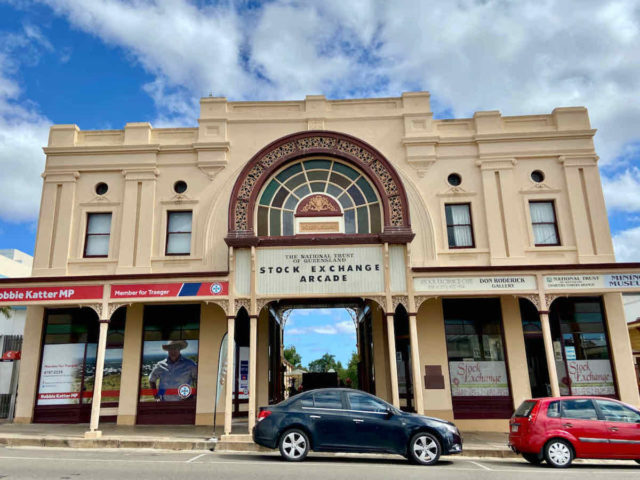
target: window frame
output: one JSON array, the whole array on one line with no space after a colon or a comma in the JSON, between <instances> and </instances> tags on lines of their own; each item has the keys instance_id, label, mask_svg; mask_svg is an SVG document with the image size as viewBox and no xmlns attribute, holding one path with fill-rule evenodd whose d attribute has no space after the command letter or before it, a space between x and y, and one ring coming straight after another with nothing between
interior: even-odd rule
<instances>
[{"instance_id":1,"label":"window frame","mask_svg":"<svg viewBox=\"0 0 640 480\"><path fill-rule=\"evenodd\" d=\"M97 212L87 212L86 214L85 237L83 251L83 258L108 258L111 247L111 243L110 238L113 225L113 211L103 212ZM87 249L89 241L89 236L105 236L109 237L107 252L105 255L91 255L87 254ZM109 233L98 233L100 234L93 233L89 233L90 217L93 215L108 215L110 216L110 220Z\"/></svg>"},{"instance_id":2,"label":"window frame","mask_svg":"<svg viewBox=\"0 0 640 480\"><path fill-rule=\"evenodd\" d=\"M531 225L533 237L533 242L535 247L548 247L561 246L562 244L559 232L558 221L558 217L555 205L555 200L528 200L529 213L529 217L531 221ZM531 204L550 204L551 206L554 218L554 222L534 222L531 216ZM536 243L536 238L535 225L550 225L553 224L556 236L556 243Z\"/></svg>"},{"instance_id":3,"label":"window frame","mask_svg":"<svg viewBox=\"0 0 640 480\"><path fill-rule=\"evenodd\" d=\"M186 210L167 210L166 218L165 237L165 248L164 252L165 256L191 256L193 248L192 249L193 233L193 209ZM189 250L187 253L168 253L168 247L170 235L175 234L185 234L187 233L190 235ZM178 231L172 232L169 230L170 226L170 218L171 214L178 213L185 213L187 212L191 213L191 224L190 231Z\"/></svg>"},{"instance_id":4,"label":"window frame","mask_svg":"<svg viewBox=\"0 0 640 480\"><path fill-rule=\"evenodd\" d=\"M448 249L465 249L476 248L474 231L473 224L473 217L471 205L471 202L458 202L456 203L444 203L444 215L446 235L446 244ZM449 227L462 227L467 225L470 229L471 235L471 244L463 246L451 246L449 240ZM447 206L461 206L464 205L468 207L469 219L470 224L453 224L449 225L447 218Z\"/></svg>"}]
</instances>

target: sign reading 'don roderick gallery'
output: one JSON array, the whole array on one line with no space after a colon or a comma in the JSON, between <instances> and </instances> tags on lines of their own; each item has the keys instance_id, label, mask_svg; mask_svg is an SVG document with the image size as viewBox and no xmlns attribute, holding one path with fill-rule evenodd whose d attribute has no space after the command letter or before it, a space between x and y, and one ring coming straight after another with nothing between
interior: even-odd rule
<instances>
[{"instance_id":1,"label":"sign reading 'don roderick gallery'","mask_svg":"<svg viewBox=\"0 0 640 480\"><path fill-rule=\"evenodd\" d=\"M345 247L296 248L262 248L257 250L257 291L262 294L302 294L343 293L347 294L384 292L384 273L382 248L378 246L367 246L355 247L347 246Z\"/></svg>"},{"instance_id":2,"label":"sign reading 'don roderick gallery'","mask_svg":"<svg viewBox=\"0 0 640 480\"><path fill-rule=\"evenodd\" d=\"M640 273L620 273L618 274L606 274L602 275L596 274L561 275L545 276L544 279L545 289L615 289L640 288Z\"/></svg>"},{"instance_id":3,"label":"sign reading 'don roderick gallery'","mask_svg":"<svg viewBox=\"0 0 640 480\"><path fill-rule=\"evenodd\" d=\"M449 292L472 291L528 291L536 289L536 277L532 275L517 276L519 275L512 275L510 276L492 276L470 277L422 277L414 279L414 290L417 292L424 292L445 291Z\"/></svg>"}]
</instances>

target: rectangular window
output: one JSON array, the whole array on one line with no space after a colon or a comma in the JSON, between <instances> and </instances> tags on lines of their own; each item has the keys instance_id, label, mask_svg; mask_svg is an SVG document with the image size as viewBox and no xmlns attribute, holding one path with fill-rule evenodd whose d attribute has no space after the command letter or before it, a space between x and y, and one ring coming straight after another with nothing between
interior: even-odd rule
<instances>
[{"instance_id":1,"label":"rectangular window","mask_svg":"<svg viewBox=\"0 0 640 480\"><path fill-rule=\"evenodd\" d=\"M107 257L109 252L109 243L112 213L88 213L87 220L87 225L85 243L84 257Z\"/></svg>"},{"instance_id":2,"label":"rectangular window","mask_svg":"<svg viewBox=\"0 0 640 480\"><path fill-rule=\"evenodd\" d=\"M445 212L447 227L448 242L449 248L470 248L474 247L474 241L470 208L470 204L445 204Z\"/></svg>"},{"instance_id":3,"label":"rectangular window","mask_svg":"<svg viewBox=\"0 0 640 480\"><path fill-rule=\"evenodd\" d=\"M482 299L446 299L442 301L443 307L454 418L466 419L473 418L509 418L513 412L513 405L510 393L503 343L501 306L499 299L486 298Z\"/></svg>"},{"instance_id":4,"label":"rectangular window","mask_svg":"<svg viewBox=\"0 0 640 480\"><path fill-rule=\"evenodd\" d=\"M190 255L192 224L192 211L168 211L167 228L167 232L166 255Z\"/></svg>"},{"instance_id":5,"label":"rectangular window","mask_svg":"<svg viewBox=\"0 0 640 480\"><path fill-rule=\"evenodd\" d=\"M553 201L531 201L529 204L533 231L534 235L534 242L536 246L555 245L560 245L557 223L554 205Z\"/></svg>"}]
</instances>

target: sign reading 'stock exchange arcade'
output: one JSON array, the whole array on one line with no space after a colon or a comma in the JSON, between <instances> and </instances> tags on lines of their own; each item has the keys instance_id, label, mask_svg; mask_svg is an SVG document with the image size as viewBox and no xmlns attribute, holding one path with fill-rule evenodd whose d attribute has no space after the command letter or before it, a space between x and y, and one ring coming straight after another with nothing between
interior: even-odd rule
<instances>
[{"instance_id":1,"label":"sign reading 'stock exchange arcade'","mask_svg":"<svg viewBox=\"0 0 640 480\"><path fill-rule=\"evenodd\" d=\"M360 247L284 248L266 248L257 250L257 289L260 294L332 294L339 293L350 294L384 292L384 273L382 248L377 246L363 246Z\"/></svg>"}]
</instances>

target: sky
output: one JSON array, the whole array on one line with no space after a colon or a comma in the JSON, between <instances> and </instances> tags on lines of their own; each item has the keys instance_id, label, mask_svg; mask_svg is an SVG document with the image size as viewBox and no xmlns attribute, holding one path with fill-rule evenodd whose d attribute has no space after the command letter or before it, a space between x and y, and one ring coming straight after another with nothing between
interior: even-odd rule
<instances>
[{"instance_id":1,"label":"sky","mask_svg":"<svg viewBox=\"0 0 640 480\"><path fill-rule=\"evenodd\" d=\"M16 248L33 254L44 163L42 148L47 142L49 125L75 123L82 129L122 129L127 122L150 122L155 126L197 126L199 97L211 95L237 100L302 100L306 95L323 94L332 99L397 96L405 91L430 90L435 118L471 117L475 111L500 110L503 115L545 114L560 106L587 106L593 127L598 129L595 141L617 261L640 261L640 0L555 0L519 1L497 0L326 0L320 1L258 0L0 0L0 248Z\"/></svg>"},{"instance_id":2,"label":"sky","mask_svg":"<svg viewBox=\"0 0 640 480\"><path fill-rule=\"evenodd\" d=\"M307 367L310 362L319 358L326 353L332 354L346 368L351 357L352 352L357 351L355 325L350 314L343 308L325 308L316 310L310 309L297 309L292 311L285 323L283 341L285 348L293 345L302 358L302 366Z\"/></svg>"}]
</instances>

